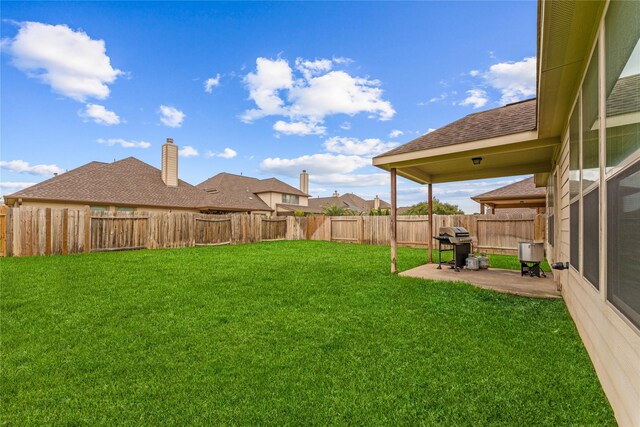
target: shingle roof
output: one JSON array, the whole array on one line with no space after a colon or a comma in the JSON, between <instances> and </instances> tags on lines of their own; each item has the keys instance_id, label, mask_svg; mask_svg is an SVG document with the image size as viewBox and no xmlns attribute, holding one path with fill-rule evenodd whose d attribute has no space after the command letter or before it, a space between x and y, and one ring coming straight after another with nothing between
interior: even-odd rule
<instances>
[{"instance_id":1,"label":"shingle roof","mask_svg":"<svg viewBox=\"0 0 640 427\"><path fill-rule=\"evenodd\" d=\"M241 208L249 210L258 210L273 211L270 207L256 195L253 189L260 180L255 178L225 173L220 173L196 185L198 189L207 191L212 199L220 206L230 208Z\"/></svg>"},{"instance_id":2,"label":"shingle roof","mask_svg":"<svg viewBox=\"0 0 640 427\"><path fill-rule=\"evenodd\" d=\"M640 111L640 74L637 74L625 77L618 80L612 90L606 102L607 115L609 117L628 113Z\"/></svg>"},{"instance_id":3,"label":"shingle roof","mask_svg":"<svg viewBox=\"0 0 640 427\"><path fill-rule=\"evenodd\" d=\"M168 187L162 180L160 170L132 157L110 163L92 162L5 197L38 200L75 202L79 203L179 208L218 208L208 194L179 179L178 187Z\"/></svg>"},{"instance_id":4,"label":"shingle roof","mask_svg":"<svg viewBox=\"0 0 640 427\"><path fill-rule=\"evenodd\" d=\"M329 197L315 198L309 198L309 206L320 209L330 206L340 206L362 212L367 212L374 208L374 200L366 200L352 193L347 193L337 197L333 196ZM380 200L380 207L384 209L390 209L391 205L387 201Z\"/></svg>"},{"instance_id":5,"label":"shingle roof","mask_svg":"<svg viewBox=\"0 0 640 427\"><path fill-rule=\"evenodd\" d=\"M501 199L507 199L512 198L516 199L520 198L543 197L546 195L546 189L543 187L535 187L534 177L530 177L525 179L499 188L476 196L470 197L474 200Z\"/></svg>"},{"instance_id":6,"label":"shingle roof","mask_svg":"<svg viewBox=\"0 0 640 427\"><path fill-rule=\"evenodd\" d=\"M382 157L453 145L528 131L536 130L536 99L531 99L489 110L472 114L413 140L403 145L378 156Z\"/></svg>"}]
</instances>

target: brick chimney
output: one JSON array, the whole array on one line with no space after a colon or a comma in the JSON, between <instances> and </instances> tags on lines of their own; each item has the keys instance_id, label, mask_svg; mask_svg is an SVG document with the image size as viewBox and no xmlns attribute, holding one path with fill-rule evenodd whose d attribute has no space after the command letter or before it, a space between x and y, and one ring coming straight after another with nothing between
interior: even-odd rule
<instances>
[{"instance_id":1,"label":"brick chimney","mask_svg":"<svg viewBox=\"0 0 640 427\"><path fill-rule=\"evenodd\" d=\"M163 182L168 186L173 187L178 187L178 147L173 144L173 138L167 138L166 143L162 147L162 164L161 169Z\"/></svg>"},{"instance_id":2,"label":"brick chimney","mask_svg":"<svg viewBox=\"0 0 640 427\"><path fill-rule=\"evenodd\" d=\"M374 203L373 206L376 210L380 208L380 200L378 195L376 195L374 199Z\"/></svg>"},{"instance_id":3,"label":"brick chimney","mask_svg":"<svg viewBox=\"0 0 640 427\"><path fill-rule=\"evenodd\" d=\"M303 170L301 174L300 175L300 191L301 191L308 194L309 188L309 176L306 170Z\"/></svg>"}]
</instances>

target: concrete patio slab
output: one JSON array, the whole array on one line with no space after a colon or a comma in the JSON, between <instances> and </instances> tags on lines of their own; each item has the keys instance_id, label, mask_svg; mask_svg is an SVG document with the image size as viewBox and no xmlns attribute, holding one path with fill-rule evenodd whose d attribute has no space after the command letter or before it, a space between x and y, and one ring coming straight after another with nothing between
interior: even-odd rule
<instances>
[{"instance_id":1,"label":"concrete patio slab","mask_svg":"<svg viewBox=\"0 0 640 427\"><path fill-rule=\"evenodd\" d=\"M420 278L431 280L465 282L481 288L494 290L499 292L537 298L561 298L561 293L557 289L551 273L546 273L548 277L537 277L521 276L520 271L491 268L487 270L474 271L463 269L459 272L444 266L441 270L437 270L437 264L426 264L401 273L401 276Z\"/></svg>"}]
</instances>

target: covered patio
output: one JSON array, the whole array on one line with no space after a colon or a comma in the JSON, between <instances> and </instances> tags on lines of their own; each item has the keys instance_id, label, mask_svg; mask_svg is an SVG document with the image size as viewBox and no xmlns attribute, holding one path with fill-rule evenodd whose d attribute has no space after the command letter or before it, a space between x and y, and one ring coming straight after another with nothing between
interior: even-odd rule
<instances>
[{"instance_id":1,"label":"covered patio","mask_svg":"<svg viewBox=\"0 0 640 427\"><path fill-rule=\"evenodd\" d=\"M428 185L428 201L430 224L432 217L432 184L529 174L535 174L535 185L544 186L552 168L552 158L560 143L560 137L540 138L537 128L537 99L530 99L490 110L472 114L396 148L373 159L373 165L389 171L391 176L391 272L397 274L397 175L418 183ZM433 236L429 235L429 260L433 262Z\"/></svg>"}]
</instances>

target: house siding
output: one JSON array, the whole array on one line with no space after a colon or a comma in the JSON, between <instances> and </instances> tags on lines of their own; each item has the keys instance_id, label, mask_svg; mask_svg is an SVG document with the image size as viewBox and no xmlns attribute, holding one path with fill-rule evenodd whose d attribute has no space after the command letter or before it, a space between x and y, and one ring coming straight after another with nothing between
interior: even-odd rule
<instances>
[{"instance_id":1,"label":"house siding","mask_svg":"<svg viewBox=\"0 0 640 427\"><path fill-rule=\"evenodd\" d=\"M614 307L607 301L606 264L606 191L602 191L599 202L600 210L600 279L601 285L599 290L584 278L584 269L581 264L580 272L572 266L567 270L554 271L554 277L561 287L563 296L570 314L589 354L598 377L615 413L618 423L623 426L640 426L640 331ZM556 233L555 247L548 245L548 254L551 261L567 262L570 258L571 247L570 234L570 205L569 178L569 139L565 132L561 147L554 159L556 166L551 172L551 178L555 171L558 175L556 207L554 212ZM601 153L600 189L606 190L608 175L604 173L604 161ZM601 151L606 141L601 133L600 137ZM602 116L605 100L601 98L600 103ZM579 219L579 228L583 229L582 213ZM565 117L565 128L568 127L569 117ZM583 259L582 248L579 248L580 258ZM580 246L584 239L579 238ZM600 51L600 59L604 55ZM640 160L636 154L636 162Z\"/></svg>"}]
</instances>

